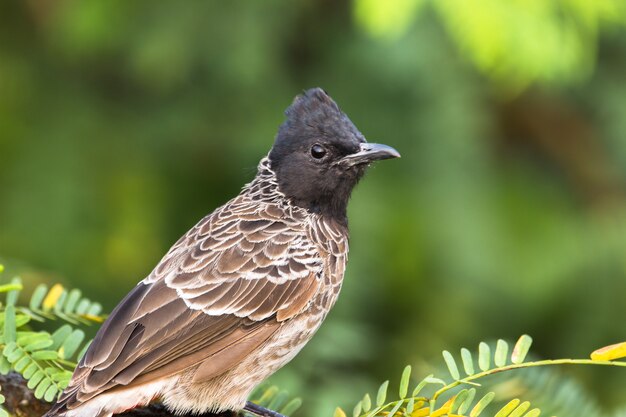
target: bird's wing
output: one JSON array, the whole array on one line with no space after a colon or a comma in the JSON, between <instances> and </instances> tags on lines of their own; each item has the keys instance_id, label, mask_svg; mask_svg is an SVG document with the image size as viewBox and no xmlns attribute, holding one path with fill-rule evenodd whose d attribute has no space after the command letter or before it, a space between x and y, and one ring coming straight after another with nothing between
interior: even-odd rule
<instances>
[{"instance_id":1,"label":"bird's wing","mask_svg":"<svg viewBox=\"0 0 626 417\"><path fill-rule=\"evenodd\" d=\"M205 378L221 374L236 365L249 353L265 341L287 320L305 309L319 288L322 262L315 247L305 235L301 222L284 220L292 218L275 205L252 206L235 200L204 219L178 241L146 280L137 285L116 308L100 330L78 367L60 402L67 408L73 408L101 393L121 386L136 385L172 375L203 361L216 359L210 373L202 372Z\"/></svg>"}]
</instances>

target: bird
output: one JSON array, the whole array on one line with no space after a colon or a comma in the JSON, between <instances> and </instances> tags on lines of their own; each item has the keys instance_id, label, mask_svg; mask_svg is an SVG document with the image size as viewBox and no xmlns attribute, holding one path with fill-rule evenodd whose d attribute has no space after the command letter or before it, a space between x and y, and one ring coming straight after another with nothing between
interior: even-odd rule
<instances>
[{"instance_id":1,"label":"bird","mask_svg":"<svg viewBox=\"0 0 626 417\"><path fill-rule=\"evenodd\" d=\"M287 110L269 153L260 160L256 176L237 196L202 219L175 243L148 276L137 284L115 308L101 327L76 368L67 387L45 417L106 417L159 400L171 411L177 413L202 413L245 410L261 416L281 416L277 413L246 400L256 386L292 359L312 337L337 299L342 283L348 255L348 229L347 206L353 189L374 161L401 157L393 147L369 142L330 96L320 88L312 88L297 96Z\"/></svg>"}]
</instances>

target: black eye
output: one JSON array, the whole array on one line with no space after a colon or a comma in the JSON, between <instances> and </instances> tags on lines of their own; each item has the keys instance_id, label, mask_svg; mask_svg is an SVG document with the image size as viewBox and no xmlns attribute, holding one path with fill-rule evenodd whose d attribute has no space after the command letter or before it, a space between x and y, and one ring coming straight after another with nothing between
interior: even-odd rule
<instances>
[{"instance_id":1,"label":"black eye","mask_svg":"<svg viewBox=\"0 0 626 417\"><path fill-rule=\"evenodd\" d=\"M326 149L322 146L318 144L316 144L312 146L311 150L311 154L314 158L319 159L323 158L326 154Z\"/></svg>"}]
</instances>

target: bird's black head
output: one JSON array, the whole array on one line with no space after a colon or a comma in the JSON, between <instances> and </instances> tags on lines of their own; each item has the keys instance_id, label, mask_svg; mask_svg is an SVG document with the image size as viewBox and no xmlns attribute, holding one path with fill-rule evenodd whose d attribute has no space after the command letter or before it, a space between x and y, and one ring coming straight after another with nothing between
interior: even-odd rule
<instances>
[{"instance_id":1,"label":"bird's black head","mask_svg":"<svg viewBox=\"0 0 626 417\"><path fill-rule=\"evenodd\" d=\"M342 222L346 222L346 209L351 192L371 162L378 160L399 157L399 153L389 146L369 143L337 105L322 89L314 88L296 97L292 104L286 111L286 120L280 127L273 147L269 155L272 170L276 173L279 189L295 204L317 213L331 216Z\"/></svg>"}]
</instances>

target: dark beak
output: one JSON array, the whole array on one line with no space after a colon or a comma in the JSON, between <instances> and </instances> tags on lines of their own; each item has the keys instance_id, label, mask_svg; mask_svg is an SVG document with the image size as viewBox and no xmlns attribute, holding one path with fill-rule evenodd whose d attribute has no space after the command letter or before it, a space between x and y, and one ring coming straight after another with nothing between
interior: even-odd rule
<instances>
[{"instance_id":1,"label":"dark beak","mask_svg":"<svg viewBox=\"0 0 626 417\"><path fill-rule=\"evenodd\" d=\"M393 158L398 158L401 156L398 151L391 147L383 144L369 143L365 142L360 144L360 150L356 153L345 156L339 162L343 165L351 166L370 163L375 161Z\"/></svg>"}]
</instances>

